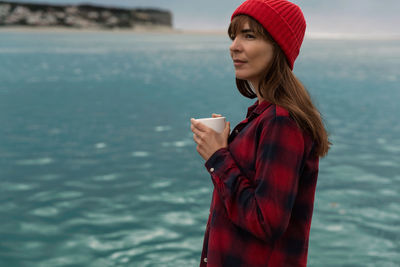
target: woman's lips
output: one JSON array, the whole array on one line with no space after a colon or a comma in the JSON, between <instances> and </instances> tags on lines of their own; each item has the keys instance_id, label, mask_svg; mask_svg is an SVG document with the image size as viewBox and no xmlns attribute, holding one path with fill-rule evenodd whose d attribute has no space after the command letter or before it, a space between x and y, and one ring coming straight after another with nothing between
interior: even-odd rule
<instances>
[{"instance_id":1,"label":"woman's lips","mask_svg":"<svg viewBox=\"0 0 400 267\"><path fill-rule=\"evenodd\" d=\"M246 62L247 61L235 60L234 61L234 65L235 67L239 67L245 64Z\"/></svg>"}]
</instances>

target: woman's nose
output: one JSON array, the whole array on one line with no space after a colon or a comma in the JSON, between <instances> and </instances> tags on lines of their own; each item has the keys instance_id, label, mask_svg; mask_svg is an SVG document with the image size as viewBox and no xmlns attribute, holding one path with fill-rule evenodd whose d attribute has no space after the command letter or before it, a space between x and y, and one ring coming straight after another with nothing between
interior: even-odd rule
<instances>
[{"instance_id":1,"label":"woman's nose","mask_svg":"<svg viewBox=\"0 0 400 267\"><path fill-rule=\"evenodd\" d=\"M230 46L230 50L232 53L235 52L239 52L241 48L239 39L237 38L235 38L232 42L232 44Z\"/></svg>"}]
</instances>

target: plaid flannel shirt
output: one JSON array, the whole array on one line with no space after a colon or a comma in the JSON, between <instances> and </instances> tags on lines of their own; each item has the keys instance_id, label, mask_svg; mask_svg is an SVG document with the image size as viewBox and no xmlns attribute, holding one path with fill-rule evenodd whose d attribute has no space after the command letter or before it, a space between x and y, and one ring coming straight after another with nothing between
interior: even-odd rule
<instances>
[{"instance_id":1,"label":"plaid flannel shirt","mask_svg":"<svg viewBox=\"0 0 400 267\"><path fill-rule=\"evenodd\" d=\"M214 187L209 216L205 233L200 267L298 267L306 267L309 237L318 172L319 157L313 154L314 143L310 136L301 130L285 109L265 101L259 104L257 100L248 110L246 118L234 128L228 139L228 148L219 149L206 161L205 165L211 176Z\"/></svg>"}]
</instances>

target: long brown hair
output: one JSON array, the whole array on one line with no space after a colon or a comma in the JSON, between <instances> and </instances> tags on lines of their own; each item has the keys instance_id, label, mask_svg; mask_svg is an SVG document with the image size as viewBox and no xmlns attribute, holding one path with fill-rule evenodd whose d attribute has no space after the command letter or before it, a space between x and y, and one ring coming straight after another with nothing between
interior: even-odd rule
<instances>
[{"instance_id":1,"label":"long brown hair","mask_svg":"<svg viewBox=\"0 0 400 267\"><path fill-rule=\"evenodd\" d=\"M274 54L271 62L263 75L264 78L260 81L258 91L262 98L272 103L280 106L288 110L293 119L295 120L299 127L310 134L314 140L316 144L315 152L317 156L324 157L327 153L331 144L328 139L328 134L324 126L320 113L313 103L307 90L297 77L295 76L290 68L285 55L280 47L262 25L247 15L239 15L233 19L228 29L228 35L232 38L241 30L247 21L251 29L256 35L263 38L267 41L272 43L274 47ZM236 82L238 89L243 96L250 98L254 98L258 96L252 91L248 81L236 78Z\"/></svg>"}]
</instances>

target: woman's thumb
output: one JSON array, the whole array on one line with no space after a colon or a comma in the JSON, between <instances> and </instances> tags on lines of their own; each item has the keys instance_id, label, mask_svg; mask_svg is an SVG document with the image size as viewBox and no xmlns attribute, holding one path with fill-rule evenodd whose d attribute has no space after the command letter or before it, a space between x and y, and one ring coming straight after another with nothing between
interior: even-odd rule
<instances>
[{"instance_id":1,"label":"woman's thumb","mask_svg":"<svg viewBox=\"0 0 400 267\"><path fill-rule=\"evenodd\" d=\"M230 132L230 122L226 122L224 130L224 134L228 136Z\"/></svg>"}]
</instances>

